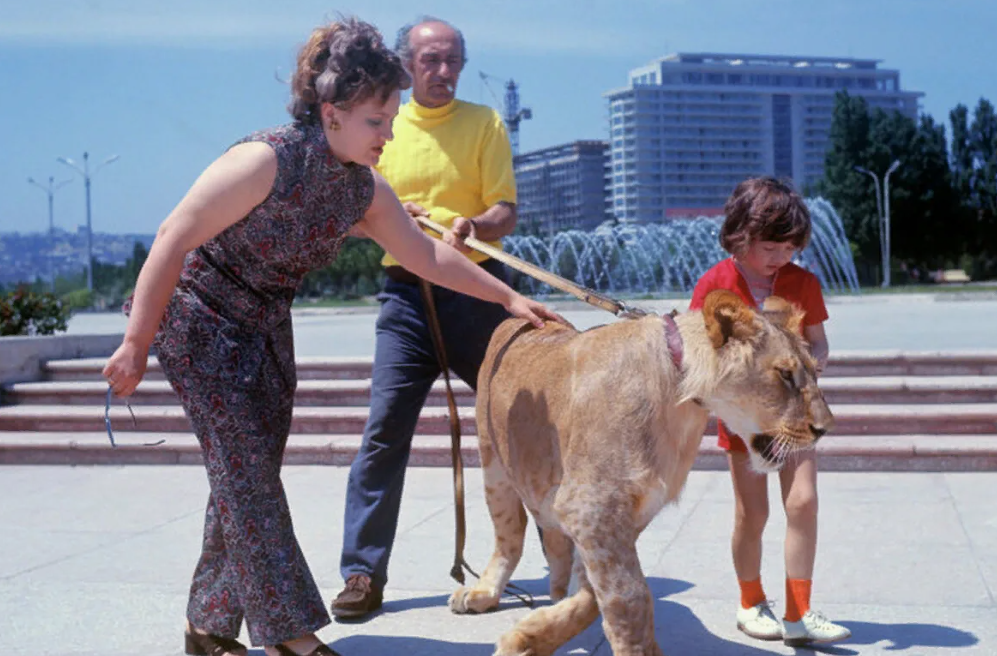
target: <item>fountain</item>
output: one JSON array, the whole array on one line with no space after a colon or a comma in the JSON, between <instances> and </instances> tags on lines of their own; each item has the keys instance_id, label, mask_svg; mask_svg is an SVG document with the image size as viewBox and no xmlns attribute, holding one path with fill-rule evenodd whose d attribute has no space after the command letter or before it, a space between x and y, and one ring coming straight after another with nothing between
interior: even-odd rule
<instances>
[{"instance_id":1,"label":"fountain","mask_svg":"<svg viewBox=\"0 0 997 656\"><path fill-rule=\"evenodd\" d=\"M586 287L611 294L634 295L690 292L703 273L728 255L719 245L719 233L722 217L701 217L650 225L622 224L601 226L593 231L568 230L545 238L530 236L511 236L504 239L504 247L510 253ZM850 247L840 218L829 202L822 198L805 200L812 216L812 233L809 246L796 257L795 262L816 274L825 290L837 292L858 292L859 285ZM542 296L554 290L534 279L517 274L513 279L520 292Z\"/></svg>"}]
</instances>

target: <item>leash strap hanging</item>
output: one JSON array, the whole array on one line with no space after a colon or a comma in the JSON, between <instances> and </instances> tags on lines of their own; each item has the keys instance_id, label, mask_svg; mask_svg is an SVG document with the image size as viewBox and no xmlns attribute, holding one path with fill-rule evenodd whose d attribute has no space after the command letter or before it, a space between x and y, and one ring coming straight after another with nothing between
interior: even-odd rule
<instances>
[{"instance_id":1,"label":"leash strap hanging","mask_svg":"<svg viewBox=\"0 0 997 656\"><path fill-rule=\"evenodd\" d=\"M620 318L638 318L647 315L645 311L581 286L575 283L475 238L465 236L464 244L471 249L488 256L516 270L564 292L568 293L589 304L609 312ZM446 229L426 216L413 215L413 219L424 227L440 234L444 233Z\"/></svg>"},{"instance_id":2,"label":"leash strap hanging","mask_svg":"<svg viewBox=\"0 0 997 656\"><path fill-rule=\"evenodd\" d=\"M441 329L430 283L421 278L419 283L434 347L444 380L446 389L450 423L451 445L451 456L453 476L455 513L455 549L454 560L450 574L458 583L465 584L464 569L477 578L478 576L465 561L463 554L466 541L466 529L463 464L461 449L461 435L459 414L449 375L449 368Z\"/></svg>"},{"instance_id":3,"label":"leash strap hanging","mask_svg":"<svg viewBox=\"0 0 997 656\"><path fill-rule=\"evenodd\" d=\"M455 515L455 547L454 560L450 573L451 577L461 585L465 583L465 571L477 579L481 576L471 568L464 558L464 550L466 543L465 490L464 483L460 420L451 382L443 337L430 282L420 278L419 285L434 346L445 384L451 431L451 455L454 491ZM505 592L517 598L530 608L535 605L531 594L509 582Z\"/></svg>"}]
</instances>

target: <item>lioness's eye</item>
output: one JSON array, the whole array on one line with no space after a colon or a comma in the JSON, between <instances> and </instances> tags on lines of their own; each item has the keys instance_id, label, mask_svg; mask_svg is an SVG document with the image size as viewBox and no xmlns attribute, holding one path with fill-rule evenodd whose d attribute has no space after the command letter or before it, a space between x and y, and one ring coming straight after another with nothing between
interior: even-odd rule
<instances>
[{"instance_id":1,"label":"lioness's eye","mask_svg":"<svg viewBox=\"0 0 997 656\"><path fill-rule=\"evenodd\" d=\"M795 385L795 380L793 371L789 369L779 369L779 374L783 380L791 385Z\"/></svg>"}]
</instances>

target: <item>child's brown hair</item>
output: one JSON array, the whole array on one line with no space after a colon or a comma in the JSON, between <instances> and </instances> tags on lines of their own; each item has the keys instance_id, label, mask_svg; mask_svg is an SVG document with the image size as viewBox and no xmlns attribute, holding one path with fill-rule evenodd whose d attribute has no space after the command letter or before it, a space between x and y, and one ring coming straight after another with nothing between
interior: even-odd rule
<instances>
[{"instance_id":1,"label":"child's brown hair","mask_svg":"<svg viewBox=\"0 0 997 656\"><path fill-rule=\"evenodd\" d=\"M811 220L808 208L802 199L789 184L772 177L760 177L746 180L738 184L725 204L725 219L720 232L720 245L731 254L743 253L753 241L791 242L801 250L808 244L811 233Z\"/></svg>"}]
</instances>

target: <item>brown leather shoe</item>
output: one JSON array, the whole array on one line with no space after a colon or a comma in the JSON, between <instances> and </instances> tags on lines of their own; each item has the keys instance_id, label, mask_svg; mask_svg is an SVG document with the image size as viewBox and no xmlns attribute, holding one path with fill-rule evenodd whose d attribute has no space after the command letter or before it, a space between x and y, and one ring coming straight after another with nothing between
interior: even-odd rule
<instances>
[{"instance_id":1,"label":"brown leather shoe","mask_svg":"<svg viewBox=\"0 0 997 656\"><path fill-rule=\"evenodd\" d=\"M192 656L230 656L234 655L243 656L247 653L247 648L243 644L236 640L215 635L197 633L190 630L185 630L185 653Z\"/></svg>"},{"instance_id":2,"label":"brown leather shoe","mask_svg":"<svg viewBox=\"0 0 997 656\"><path fill-rule=\"evenodd\" d=\"M345 587L331 604L331 611L333 615L339 618L355 619L363 617L381 608L383 601L383 593L381 589L373 585L371 578L363 574L354 574L347 579Z\"/></svg>"}]
</instances>

